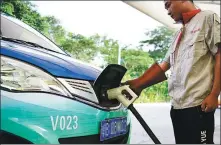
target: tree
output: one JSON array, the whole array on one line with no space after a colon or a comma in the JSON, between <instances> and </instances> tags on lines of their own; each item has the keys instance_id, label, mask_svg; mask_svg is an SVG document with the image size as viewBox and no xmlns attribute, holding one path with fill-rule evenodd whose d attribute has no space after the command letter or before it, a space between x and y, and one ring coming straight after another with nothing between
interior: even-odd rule
<instances>
[{"instance_id":1,"label":"tree","mask_svg":"<svg viewBox=\"0 0 221 145\"><path fill-rule=\"evenodd\" d=\"M13 15L14 9L13 5L9 2L2 2L1 5L1 11L4 12L9 13L7 14Z\"/></svg>"},{"instance_id":2,"label":"tree","mask_svg":"<svg viewBox=\"0 0 221 145\"><path fill-rule=\"evenodd\" d=\"M48 36L52 41L56 42L56 44L61 46L64 41L65 41L66 37L66 32L64 28L60 25L60 21L53 16L48 16L44 17L44 18L46 22L47 26L46 26L44 31L47 37Z\"/></svg>"},{"instance_id":3,"label":"tree","mask_svg":"<svg viewBox=\"0 0 221 145\"><path fill-rule=\"evenodd\" d=\"M126 50L128 49L123 49L121 55L122 53L122 64L120 64L124 66L128 69L128 73L129 73L131 78L136 78L143 74L146 69L153 63L153 59L149 56L149 54L140 49L136 50L137 49L132 49Z\"/></svg>"},{"instance_id":4,"label":"tree","mask_svg":"<svg viewBox=\"0 0 221 145\"><path fill-rule=\"evenodd\" d=\"M147 45L152 45L154 46L154 50L150 50L148 51L151 57L157 61L161 61L165 56L165 55L167 52L173 38L175 31L169 29L166 27L162 26L150 31L146 32L147 40L140 41L141 45L141 47Z\"/></svg>"},{"instance_id":5,"label":"tree","mask_svg":"<svg viewBox=\"0 0 221 145\"><path fill-rule=\"evenodd\" d=\"M88 62L94 58L96 54L98 49L95 44L93 40L90 37L88 38L82 35L78 34L69 33L68 36L61 45L62 48L67 51L71 53L74 58Z\"/></svg>"}]
</instances>

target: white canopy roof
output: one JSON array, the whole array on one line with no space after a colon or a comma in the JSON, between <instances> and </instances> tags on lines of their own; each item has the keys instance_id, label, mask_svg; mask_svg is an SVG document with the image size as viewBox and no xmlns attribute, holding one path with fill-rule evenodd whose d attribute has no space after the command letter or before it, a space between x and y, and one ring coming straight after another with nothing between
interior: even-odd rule
<instances>
[{"instance_id":1,"label":"white canopy roof","mask_svg":"<svg viewBox=\"0 0 221 145\"><path fill-rule=\"evenodd\" d=\"M171 18L167 13L167 11L164 7L164 2L163 0L161 1L122 1L140 11L145 14L149 16L172 29L177 29L182 26L174 23L174 22ZM220 1L217 1L211 0L209 1L196 1L194 2L197 7L203 10L209 10L213 11L219 15L220 17Z\"/></svg>"}]
</instances>

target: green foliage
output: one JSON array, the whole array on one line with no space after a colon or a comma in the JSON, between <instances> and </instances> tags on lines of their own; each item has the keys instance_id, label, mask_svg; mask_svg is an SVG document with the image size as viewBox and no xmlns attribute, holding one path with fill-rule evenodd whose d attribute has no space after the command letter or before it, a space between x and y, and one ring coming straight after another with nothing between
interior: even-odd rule
<instances>
[{"instance_id":1,"label":"green foliage","mask_svg":"<svg viewBox=\"0 0 221 145\"><path fill-rule=\"evenodd\" d=\"M127 68L129 73L130 73L130 76L134 78L139 76L147 69L149 65L153 63L153 59L150 57L148 53L143 51L144 50L138 49L139 50L131 49L123 49L122 52L122 65L126 67Z\"/></svg>"},{"instance_id":2,"label":"green foliage","mask_svg":"<svg viewBox=\"0 0 221 145\"><path fill-rule=\"evenodd\" d=\"M11 15L13 15L14 9L13 5L9 2L2 2L1 5L1 10L2 12L6 12Z\"/></svg>"},{"instance_id":3,"label":"green foliage","mask_svg":"<svg viewBox=\"0 0 221 145\"><path fill-rule=\"evenodd\" d=\"M46 25L44 31L45 35L47 36L53 41L57 43L57 45L60 45L61 46L64 42L66 38L65 35L66 37L66 32L64 28L60 25L60 21L53 16L47 16L45 17L44 18L44 19L46 23L45 23Z\"/></svg>"},{"instance_id":4,"label":"green foliage","mask_svg":"<svg viewBox=\"0 0 221 145\"><path fill-rule=\"evenodd\" d=\"M170 97L168 95L168 91L167 87L168 83L169 82L165 81L161 83L160 83L145 89L141 94L141 95L136 101L136 103L149 102L168 102L170 101Z\"/></svg>"},{"instance_id":5,"label":"green foliage","mask_svg":"<svg viewBox=\"0 0 221 145\"><path fill-rule=\"evenodd\" d=\"M157 61L161 61L165 56L165 55L167 52L173 38L172 36L173 36L175 32L171 30L166 27L162 26L163 27L159 27L151 31L146 32L147 40L140 41L141 45L142 46L149 45L153 45L154 47L154 49L148 51L151 57L155 59Z\"/></svg>"},{"instance_id":6,"label":"green foliage","mask_svg":"<svg viewBox=\"0 0 221 145\"><path fill-rule=\"evenodd\" d=\"M120 47L117 40L111 39L106 36L100 36L97 34L95 35L90 37L95 43L98 48L99 52L104 56L104 60L105 60L107 64L105 65L112 64L117 64L118 60L118 50Z\"/></svg>"},{"instance_id":7,"label":"green foliage","mask_svg":"<svg viewBox=\"0 0 221 145\"><path fill-rule=\"evenodd\" d=\"M46 36L53 41L58 45L64 50L72 54L73 57L80 60L88 62L92 61L98 54L102 55L105 62L101 67L105 67L109 64L117 64L118 60L118 50L121 49L121 65L127 68L127 72L122 80L124 81L136 78L143 74L154 62L154 60L161 60L164 56L169 46L171 41L171 37L174 32L164 27L159 27L152 31L146 33L148 39L141 42L141 46L148 45L153 45L155 49L148 52L144 52L141 47L132 48L127 46L123 47L120 46L117 40L112 39L105 36L101 36L97 34L89 37L84 36L80 34L76 34L71 32L67 32L61 25L58 19L53 16L49 16L43 17L35 10L35 5L28 1L8 0L2 2L1 11L5 12L21 20L34 28ZM144 90L139 98L136 102L162 102L169 101L168 93L167 88L167 81L158 84L150 87Z\"/></svg>"},{"instance_id":8,"label":"green foliage","mask_svg":"<svg viewBox=\"0 0 221 145\"><path fill-rule=\"evenodd\" d=\"M88 38L82 35L78 34L72 34L70 32L68 38L65 39L61 46L62 46L63 49L71 53L74 58L82 60L88 62L94 58L97 53L98 49L96 46L94 41L90 38Z\"/></svg>"}]
</instances>

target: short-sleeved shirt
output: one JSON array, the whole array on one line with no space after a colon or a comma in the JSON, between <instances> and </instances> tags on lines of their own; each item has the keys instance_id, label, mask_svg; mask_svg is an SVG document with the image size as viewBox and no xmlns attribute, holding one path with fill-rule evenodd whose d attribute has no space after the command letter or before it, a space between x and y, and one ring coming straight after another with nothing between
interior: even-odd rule
<instances>
[{"instance_id":1,"label":"short-sleeved shirt","mask_svg":"<svg viewBox=\"0 0 221 145\"><path fill-rule=\"evenodd\" d=\"M171 75L168 79L168 88L169 94L172 98L172 106L176 109L180 109L192 107L196 106L201 104L204 99L209 95L212 89L214 76L215 55L218 50L218 43L220 43L220 19L218 15L210 11L200 11L187 23L183 27L180 31L178 31L172 44L164 60L170 64ZM179 43L177 46L177 42L180 35L181 33L181 38Z\"/></svg>"}]
</instances>

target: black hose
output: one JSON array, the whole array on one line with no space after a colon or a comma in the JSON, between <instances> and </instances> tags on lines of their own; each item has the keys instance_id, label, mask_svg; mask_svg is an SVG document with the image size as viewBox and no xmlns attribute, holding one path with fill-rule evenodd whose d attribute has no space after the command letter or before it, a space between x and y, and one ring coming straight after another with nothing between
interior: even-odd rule
<instances>
[{"instance_id":1,"label":"black hose","mask_svg":"<svg viewBox=\"0 0 221 145\"><path fill-rule=\"evenodd\" d=\"M143 119L134 107L132 103L131 105L128 106L128 108L134 115L140 123L150 137L153 141L155 144L161 144L157 137L155 135Z\"/></svg>"}]
</instances>

